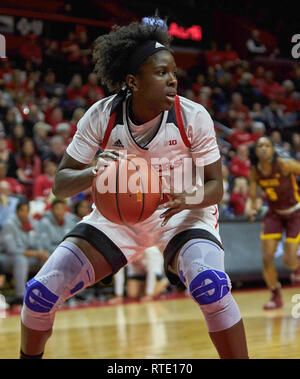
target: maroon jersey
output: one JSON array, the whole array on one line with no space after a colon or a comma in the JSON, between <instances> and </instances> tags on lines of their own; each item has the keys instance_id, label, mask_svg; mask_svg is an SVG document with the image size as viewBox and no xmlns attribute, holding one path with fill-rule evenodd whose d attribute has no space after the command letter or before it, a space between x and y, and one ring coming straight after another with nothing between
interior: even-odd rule
<instances>
[{"instance_id":1,"label":"maroon jersey","mask_svg":"<svg viewBox=\"0 0 300 379\"><path fill-rule=\"evenodd\" d=\"M257 178L258 183L265 192L267 196L268 202L270 209L276 210L283 210L288 209L300 202L300 193L298 185L294 174L284 175L281 170L279 162L276 159L273 161L271 174L266 176L257 168Z\"/></svg>"}]
</instances>

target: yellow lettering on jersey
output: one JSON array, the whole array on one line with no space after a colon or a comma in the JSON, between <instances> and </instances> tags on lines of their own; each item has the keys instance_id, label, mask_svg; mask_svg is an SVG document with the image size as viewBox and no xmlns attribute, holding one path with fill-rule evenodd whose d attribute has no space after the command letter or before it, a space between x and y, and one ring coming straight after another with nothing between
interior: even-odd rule
<instances>
[{"instance_id":1,"label":"yellow lettering on jersey","mask_svg":"<svg viewBox=\"0 0 300 379\"><path fill-rule=\"evenodd\" d=\"M268 179L264 180L259 180L259 185L262 187L276 187L280 185L280 183L278 179Z\"/></svg>"}]
</instances>

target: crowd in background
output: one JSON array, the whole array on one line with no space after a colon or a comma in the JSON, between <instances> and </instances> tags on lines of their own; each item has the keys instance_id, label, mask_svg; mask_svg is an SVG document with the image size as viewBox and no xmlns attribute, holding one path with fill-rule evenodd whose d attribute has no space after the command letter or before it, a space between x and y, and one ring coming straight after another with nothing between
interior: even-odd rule
<instances>
[{"instance_id":1,"label":"crowd in background","mask_svg":"<svg viewBox=\"0 0 300 379\"><path fill-rule=\"evenodd\" d=\"M56 170L68 144L76 131L77 122L91 105L109 94L106 88L102 87L93 71L91 42L85 28L69 33L66 41L40 40L32 33L17 55L0 61L0 250L0 258L8 255L11 260L0 259L0 266L11 265L14 276L17 296L22 297L26 280L30 267L44 262L62 237L80 219L91 210L91 195L89 190L64 203L54 199L51 190ZM279 155L300 160L300 64L295 64L284 80L277 78L275 72L261 65L252 66L253 57L266 54L266 50L259 40L259 33L255 30L250 39L245 42L249 51L249 60L241 60L237 51L233 50L229 43L222 47L213 42L210 50L204 52L204 64L189 71L178 69L179 94L203 105L209 112L215 122L218 141L222 155L225 196L220 204L220 215L224 218L238 219L246 216L249 205L249 177L251 149L262 135L270 136ZM275 51L271 53L274 59L280 52ZM19 255L17 244L24 247ZM0 272L0 289L4 272ZM263 213L264 205L263 199L260 206ZM33 239L36 232L40 238Z\"/></svg>"}]
</instances>

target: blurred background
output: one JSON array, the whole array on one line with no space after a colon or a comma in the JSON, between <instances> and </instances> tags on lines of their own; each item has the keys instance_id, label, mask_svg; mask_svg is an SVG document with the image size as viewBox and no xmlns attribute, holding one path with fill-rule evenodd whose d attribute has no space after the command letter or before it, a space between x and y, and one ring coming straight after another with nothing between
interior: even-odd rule
<instances>
[{"instance_id":1,"label":"blurred background","mask_svg":"<svg viewBox=\"0 0 300 379\"><path fill-rule=\"evenodd\" d=\"M249 178L251 148L262 134L270 136L279 155L300 160L300 60L292 57L292 37L300 31L296 10L282 2L235 1L223 2L212 0L208 2L192 0L141 1L137 0L87 0L83 2L53 0L0 0L0 33L5 37L6 53L0 60L0 229L0 291L18 296L16 278L31 276L47 257L66 232L91 210L91 193L87 191L63 203L57 203L51 192L55 172L67 146L75 133L77 122L91 105L110 93L93 74L92 47L96 37L109 31L114 24L122 25L151 16L158 10L159 16L167 22L169 33L174 37L172 45L179 70L179 94L203 105L213 118L222 157L225 195L219 206L221 234L226 252L226 269L232 280L235 288L263 285L260 241L261 219L267 210L264 193L259 201L260 213L256 222L249 224L247 217L249 210ZM16 255L3 232L8 221L13 216L24 236L23 241L13 241L23 247L22 262L17 262ZM91 296L106 300L114 291L112 282L108 287L95 287ZM282 246L277 251L276 265L283 281L290 279L281 262ZM30 253L23 254L26 249L37 251L38 260L31 261ZM25 204L25 214L20 215L18 204Z\"/></svg>"}]
</instances>

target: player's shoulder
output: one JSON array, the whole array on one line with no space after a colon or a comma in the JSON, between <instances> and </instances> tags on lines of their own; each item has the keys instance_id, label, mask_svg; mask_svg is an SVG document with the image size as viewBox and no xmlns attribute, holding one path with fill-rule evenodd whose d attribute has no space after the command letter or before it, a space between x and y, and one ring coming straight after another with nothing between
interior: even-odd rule
<instances>
[{"instance_id":1,"label":"player's shoulder","mask_svg":"<svg viewBox=\"0 0 300 379\"><path fill-rule=\"evenodd\" d=\"M110 96L109 96L102 99L94 103L87 111L88 113L93 114L99 112L104 113L108 112L109 114L114 100L114 99L117 95L115 94Z\"/></svg>"},{"instance_id":2,"label":"player's shoulder","mask_svg":"<svg viewBox=\"0 0 300 379\"><path fill-rule=\"evenodd\" d=\"M195 118L200 119L204 121L208 121L211 122L211 117L209 113L205 107L200 104L193 101L182 96L179 96L180 104L181 111L183 116L188 119L193 119Z\"/></svg>"}]
</instances>

